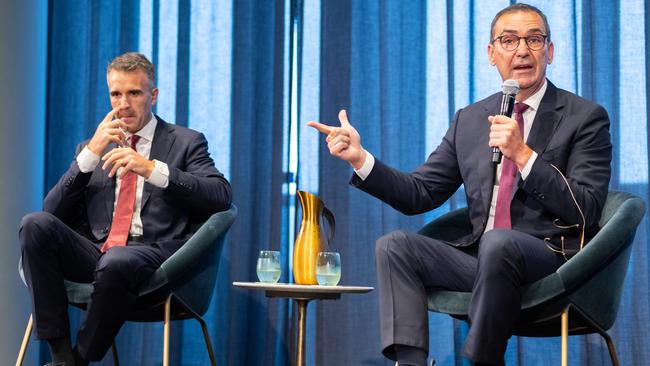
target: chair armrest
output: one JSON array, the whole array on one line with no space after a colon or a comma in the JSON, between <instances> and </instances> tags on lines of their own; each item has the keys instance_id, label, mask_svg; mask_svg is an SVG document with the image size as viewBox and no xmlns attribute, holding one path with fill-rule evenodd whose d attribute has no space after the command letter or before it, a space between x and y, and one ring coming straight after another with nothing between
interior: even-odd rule
<instances>
[{"instance_id":1,"label":"chair armrest","mask_svg":"<svg viewBox=\"0 0 650 366\"><path fill-rule=\"evenodd\" d=\"M644 202L638 197L631 196L622 203L611 218L582 250L558 269L557 271L567 291L590 279L593 275L614 259L633 242L636 229L644 214L645 210Z\"/></svg>"},{"instance_id":2,"label":"chair armrest","mask_svg":"<svg viewBox=\"0 0 650 366\"><path fill-rule=\"evenodd\" d=\"M223 238L234 221L237 214L237 207L232 204L230 210L215 213L202 225L182 247L166 260L162 264L146 282L140 287L139 294L144 295L152 292L171 282L180 278L187 272L194 267L199 260L208 255L216 243Z\"/></svg>"},{"instance_id":3,"label":"chair armrest","mask_svg":"<svg viewBox=\"0 0 650 366\"><path fill-rule=\"evenodd\" d=\"M451 242L457 239L472 233L472 227L469 219L467 206L445 214L427 224L418 231L418 233L432 238Z\"/></svg>"}]
</instances>

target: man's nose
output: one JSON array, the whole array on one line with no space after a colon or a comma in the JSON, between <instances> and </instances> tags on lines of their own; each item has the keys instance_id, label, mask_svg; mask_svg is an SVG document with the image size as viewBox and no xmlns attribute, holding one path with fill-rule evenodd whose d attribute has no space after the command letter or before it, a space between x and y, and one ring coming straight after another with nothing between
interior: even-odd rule
<instances>
[{"instance_id":1,"label":"man's nose","mask_svg":"<svg viewBox=\"0 0 650 366\"><path fill-rule=\"evenodd\" d=\"M128 108L130 104L127 96L122 96L119 100L119 106L121 109Z\"/></svg>"},{"instance_id":2,"label":"man's nose","mask_svg":"<svg viewBox=\"0 0 650 366\"><path fill-rule=\"evenodd\" d=\"M516 54L520 56L525 56L529 54L531 52L530 51L525 38L520 38L516 50Z\"/></svg>"}]
</instances>

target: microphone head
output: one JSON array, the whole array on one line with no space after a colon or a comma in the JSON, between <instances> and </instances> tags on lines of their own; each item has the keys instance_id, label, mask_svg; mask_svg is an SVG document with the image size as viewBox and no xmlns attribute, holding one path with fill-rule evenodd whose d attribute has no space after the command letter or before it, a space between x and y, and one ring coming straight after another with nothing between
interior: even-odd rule
<instances>
[{"instance_id":1,"label":"microphone head","mask_svg":"<svg viewBox=\"0 0 650 366\"><path fill-rule=\"evenodd\" d=\"M508 79L503 82L502 86L502 90L503 94L510 95L515 95L519 92L520 88L518 83L517 81L512 79Z\"/></svg>"}]
</instances>

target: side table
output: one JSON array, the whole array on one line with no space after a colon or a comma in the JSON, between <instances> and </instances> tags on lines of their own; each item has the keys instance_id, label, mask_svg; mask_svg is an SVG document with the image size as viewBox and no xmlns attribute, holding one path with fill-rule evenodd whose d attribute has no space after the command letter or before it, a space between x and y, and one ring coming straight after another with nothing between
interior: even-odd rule
<instances>
[{"instance_id":1,"label":"side table","mask_svg":"<svg viewBox=\"0 0 650 366\"><path fill-rule=\"evenodd\" d=\"M298 306L298 335L296 351L296 366L305 366L305 338L306 318L307 304L311 300L339 299L343 293L366 293L375 289L373 287L357 286L332 286L310 285L301 285L282 283L242 282L233 282L233 286L255 290L264 290L267 297L292 298Z\"/></svg>"}]
</instances>

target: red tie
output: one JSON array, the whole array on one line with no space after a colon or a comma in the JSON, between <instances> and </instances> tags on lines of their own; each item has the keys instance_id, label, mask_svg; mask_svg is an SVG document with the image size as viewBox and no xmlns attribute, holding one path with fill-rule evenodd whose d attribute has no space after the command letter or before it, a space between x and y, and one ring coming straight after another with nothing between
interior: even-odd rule
<instances>
[{"instance_id":1,"label":"red tie","mask_svg":"<svg viewBox=\"0 0 650 366\"><path fill-rule=\"evenodd\" d=\"M134 208L136 194L137 174L130 171L121 177L121 181L118 199L116 206L111 229L108 237L101 249L101 252L105 252L115 246L125 246L127 241L128 236L130 229ZM136 135L131 135L131 148L135 149L140 136Z\"/></svg>"},{"instance_id":2,"label":"red tie","mask_svg":"<svg viewBox=\"0 0 650 366\"><path fill-rule=\"evenodd\" d=\"M504 157L501 167L501 173L495 211L494 224L494 228L502 228L509 229L511 228L510 211L510 205L512 196L513 186L515 181L517 170L516 164L511 160ZM516 103L514 107L515 119L517 121L522 137L524 134L524 123L522 114L529 106L523 103Z\"/></svg>"}]
</instances>

